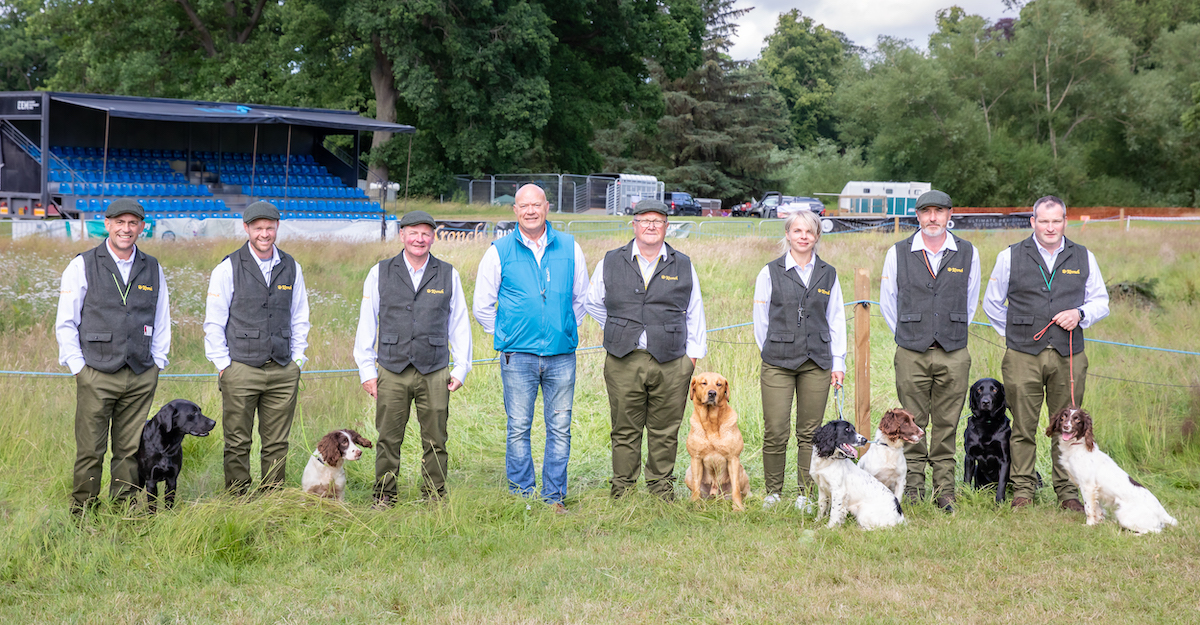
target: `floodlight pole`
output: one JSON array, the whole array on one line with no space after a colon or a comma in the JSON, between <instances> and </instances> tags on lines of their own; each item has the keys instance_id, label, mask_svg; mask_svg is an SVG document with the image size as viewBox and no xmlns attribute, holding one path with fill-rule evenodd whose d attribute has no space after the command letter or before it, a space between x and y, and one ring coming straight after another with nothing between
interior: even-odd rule
<instances>
[{"instance_id":1,"label":"floodlight pole","mask_svg":"<svg viewBox=\"0 0 1200 625\"><path fill-rule=\"evenodd\" d=\"M284 199L289 198L290 180L290 150L292 135L292 125L290 124L286 127L288 128L287 143L287 150L285 154L285 178Z\"/></svg>"},{"instance_id":2,"label":"floodlight pole","mask_svg":"<svg viewBox=\"0 0 1200 625\"><path fill-rule=\"evenodd\" d=\"M256 184L256 172L257 152L258 132L259 128L258 124L254 124L254 137L252 149L251 187L251 201L253 201L253 196Z\"/></svg>"},{"instance_id":3,"label":"floodlight pole","mask_svg":"<svg viewBox=\"0 0 1200 625\"><path fill-rule=\"evenodd\" d=\"M107 183L107 154L109 142L111 111L106 111L105 137L102 158L102 183Z\"/></svg>"}]
</instances>

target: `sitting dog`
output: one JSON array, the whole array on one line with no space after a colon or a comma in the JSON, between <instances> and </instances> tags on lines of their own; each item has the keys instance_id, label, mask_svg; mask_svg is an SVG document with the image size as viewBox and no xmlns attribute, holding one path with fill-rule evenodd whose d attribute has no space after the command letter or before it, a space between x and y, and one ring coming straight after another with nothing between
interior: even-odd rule
<instances>
[{"instance_id":1,"label":"sitting dog","mask_svg":"<svg viewBox=\"0 0 1200 625\"><path fill-rule=\"evenodd\" d=\"M691 501L714 496L731 496L734 510L744 510L743 498L750 495L748 476L739 459L744 446L743 438L737 425L738 415L729 403L729 382L723 377L714 373L704 373L692 379L690 393L695 408L690 419L690 431L685 444L692 460L683 480L691 491Z\"/></svg>"},{"instance_id":2,"label":"sitting dog","mask_svg":"<svg viewBox=\"0 0 1200 625\"><path fill-rule=\"evenodd\" d=\"M166 508L172 508L175 501L178 477L182 467L182 441L186 435L206 437L215 426L215 421L205 416L199 406L189 400L177 399L166 404L149 420L144 424L137 455L138 465L138 487L146 492L148 508L151 513L155 512L159 481L166 481L164 498Z\"/></svg>"},{"instance_id":3,"label":"sitting dog","mask_svg":"<svg viewBox=\"0 0 1200 625\"><path fill-rule=\"evenodd\" d=\"M963 481L980 490L991 485L996 488L995 501L1000 504L1005 500L1011 462L1010 443L1012 429L1006 413L1007 408L1004 386L993 378L982 378L973 384L968 394L971 413L963 435L964 463Z\"/></svg>"},{"instance_id":4,"label":"sitting dog","mask_svg":"<svg viewBox=\"0 0 1200 625\"><path fill-rule=\"evenodd\" d=\"M350 428L330 432L321 439L309 460L302 477L302 491L324 497L328 497L343 501L346 479L344 461L356 461L362 456L362 447L371 448L372 443Z\"/></svg>"},{"instance_id":5,"label":"sitting dog","mask_svg":"<svg viewBox=\"0 0 1200 625\"><path fill-rule=\"evenodd\" d=\"M881 482L856 465L852 460L858 456L855 447L867 444L866 439L857 433L852 424L843 420L834 420L815 430L810 473L819 490L817 519L828 512L830 519L827 527L832 528L842 524L847 513L853 514L860 526L865 530L892 526L905 522L897 497Z\"/></svg>"},{"instance_id":6,"label":"sitting dog","mask_svg":"<svg viewBox=\"0 0 1200 625\"><path fill-rule=\"evenodd\" d=\"M898 500L902 496L906 479L907 465L904 453L904 443L917 443L925 433L915 422L914 416L907 411L899 408L885 412L875 433L875 440L871 446L862 456L857 466L874 477L890 489Z\"/></svg>"},{"instance_id":7,"label":"sitting dog","mask_svg":"<svg viewBox=\"0 0 1200 625\"><path fill-rule=\"evenodd\" d=\"M1051 419L1045 434L1053 440L1057 433L1061 462L1070 479L1080 489L1088 525L1095 525L1104 518L1103 506L1115 506L1117 523L1122 527L1138 534L1162 531L1165 526L1177 524L1151 492L1132 478L1095 445L1090 414L1081 409L1070 407L1057 412Z\"/></svg>"}]
</instances>

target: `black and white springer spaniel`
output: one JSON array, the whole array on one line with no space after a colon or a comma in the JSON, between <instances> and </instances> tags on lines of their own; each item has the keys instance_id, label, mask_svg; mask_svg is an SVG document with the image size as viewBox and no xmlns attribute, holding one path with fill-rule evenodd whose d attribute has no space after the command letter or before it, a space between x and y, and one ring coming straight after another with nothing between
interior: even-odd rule
<instances>
[{"instance_id":1,"label":"black and white springer spaniel","mask_svg":"<svg viewBox=\"0 0 1200 625\"><path fill-rule=\"evenodd\" d=\"M1178 521L1169 515L1154 495L1125 472L1095 444L1090 415L1081 409L1070 407L1057 412L1051 419L1045 434L1060 446L1060 460L1070 479L1080 489L1088 525L1095 525L1104 518L1103 506L1116 507L1115 517L1120 526L1136 533L1160 532L1168 525L1176 525Z\"/></svg>"},{"instance_id":2,"label":"black and white springer spaniel","mask_svg":"<svg viewBox=\"0 0 1200 625\"><path fill-rule=\"evenodd\" d=\"M330 497L342 502L346 483L345 461L356 461L362 456L362 447L371 448L373 444L354 430L348 429L331 431L320 440L307 465L302 477L302 491L324 497Z\"/></svg>"},{"instance_id":3,"label":"black and white springer spaniel","mask_svg":"<svg viewBox=\"0 0 1200 625\"><path fill-rule=\"evenodd\" d=\"M843 420L834 420L816 429L809 473L816 483L819 491L817 519L829 512L829 528L836 527L843 522L847 513L853 514L864 531L901 524L904 520L899 501L889 489L853 462L857 455L855 447L865 445L867 440L856 432L852 424Z\"/></svg>"}]
</instances>

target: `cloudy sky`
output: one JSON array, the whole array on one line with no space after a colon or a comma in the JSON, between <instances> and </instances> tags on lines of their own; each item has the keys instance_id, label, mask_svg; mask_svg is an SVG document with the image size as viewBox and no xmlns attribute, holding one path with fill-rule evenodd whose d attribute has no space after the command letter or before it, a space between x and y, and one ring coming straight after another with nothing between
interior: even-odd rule
<instances>
[{"instance_id":1,"label":"cloudy sky","mask_svg":"<svg viewBox=\"0 0 1200 625\"><path fill-rule=\"evenodd\" d=\"M1006 12L1001 0L737 0L738 7L756 7L741 19L738 35L729 53L736 60L748 60L758 58L765 38L773 32L779 15L794 8L828 28L844 32L856 44L866 47L873 47L878 36L882 34L912 40L919 48L927 48L928 37L935 29L935 14L940 9L956 5L965 9L968 13L982 16L990 20L1016 16L1011 12Z\"/></svg>"}]
</instances>

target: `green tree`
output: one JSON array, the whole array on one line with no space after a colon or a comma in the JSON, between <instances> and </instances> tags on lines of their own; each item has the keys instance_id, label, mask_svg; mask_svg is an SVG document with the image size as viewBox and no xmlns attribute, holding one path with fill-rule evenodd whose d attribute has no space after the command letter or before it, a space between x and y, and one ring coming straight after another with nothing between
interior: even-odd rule
<instances>
[{"instance_id":1,"label":"green tree","mask_svg":"<svg viewBox=\"0 0 1200 625\"><path fill-rule=\"evenodd\" d=\"M836 131L831 102L837 83L837 76L846 55L842 42L845 38L843 34L816 23L796 9L780 14L775 31L767 38L758 65L784 97L790 113L790 134L792 145L805 146L814 144L818 138L836 138Z\"/></svg>"},{"instance_id":2,"label":"green tree","mask_svg":"<svg viewBox=\"0 0 1200 625\"><path fill-rule=\"evenodd\" d=\"M28 27L28 19L41 11L41 3L37 0L14 0L0 8L0 90L32 90L42 86L48 77L57 55L57 49L47 35L30 31Z\"/></svg>"}]
</instances>

